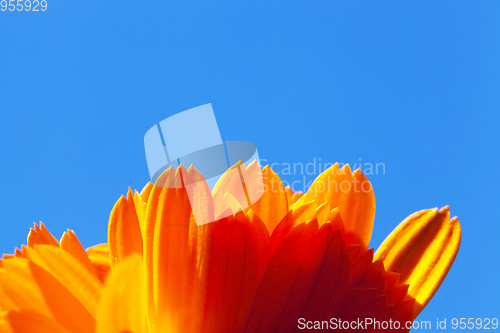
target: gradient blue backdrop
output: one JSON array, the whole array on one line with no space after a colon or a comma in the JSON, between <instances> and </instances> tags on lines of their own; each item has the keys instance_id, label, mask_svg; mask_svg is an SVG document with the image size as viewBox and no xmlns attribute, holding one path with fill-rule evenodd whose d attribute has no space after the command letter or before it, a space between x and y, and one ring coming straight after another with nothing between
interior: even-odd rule
<instances>
[{"instance_id":1,"label":"gradient blue backdrop","mask_svg":"<svg viewBox=\"0 0 500 333\"><path fill-rule=\"evenodd\" d=\"M452 215L458 215L462 226L462 244L456 262L433 300L418 318L428 320L457 317L500 317L499 257L499 208L500 42L500 3L496 1L358 1L288 2L282 1L208 2L184 1L182 5L162 2L86 1L81 2L49 0L47 12L0 12L0 253L10 253L24 242L32 222L43 221L57 238L67 227L75 230L85 247L106 241L107 219L115 201L131 187L141 189L149 179L143 145L143 135L154 124L178 112L211 102L224 140L245 140L256 144L262 158L279 163L309 163L321 157L322 162L385 163L385 174L371 175L377 201L376 221L371 244L375 249L403 218L420 209L450 205ZM286 176L287 180L301 179L302 175Z\"/></svg>"}]
</instances>

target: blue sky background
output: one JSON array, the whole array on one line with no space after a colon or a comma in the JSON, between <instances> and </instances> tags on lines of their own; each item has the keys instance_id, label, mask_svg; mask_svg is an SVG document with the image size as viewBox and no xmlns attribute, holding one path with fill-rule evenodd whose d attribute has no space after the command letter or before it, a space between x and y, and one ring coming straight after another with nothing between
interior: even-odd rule
<instances>
[{"instance_id":1,"label":"blue sky background","mask_svg":"<svg viewBox=\"0 0 500 333\"><path fill-rule=\"evenodd\" d=\"M500 317L499 259L500 143L500 1L356 1L288 2L282 1L208 2L184 1L180 4L162 2L72 1L48 0L47 12L0 12L0 253L10 253L25 241L32 222L43 221L57 238L67 227L75 230L85 247L106 241L108 215L116 200L130 187L141 189L149 179L142 138L151 126L178 112L211 102L224 140L243 140L255 143L262 158L279 163L343 162L350 163L385 163L385 174L370 175L377 199L376 223L371 244L375 249L398 223L413 211L450 204L451 214L459 217L462 227L462 244L458 257L443 285L419 318L429 320L457 317ZM287 176L286 181L301 180L302 175Z\"/></svg>"}]
</instances>

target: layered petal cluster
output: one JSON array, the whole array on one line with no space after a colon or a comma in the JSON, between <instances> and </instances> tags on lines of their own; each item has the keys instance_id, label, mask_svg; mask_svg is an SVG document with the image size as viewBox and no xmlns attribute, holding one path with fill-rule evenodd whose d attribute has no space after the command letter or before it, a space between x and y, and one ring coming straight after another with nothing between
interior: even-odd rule
<instances>
[{"instance_id":1,"label":"layered petal cluster","mask_svg":"<svg viewBox=\"0 0 500 333\"><path fill-rule=\"evenodd\" d=\"M448 208L425 210L409 216L393 231L376 252L368 248L375 216L375 200L372 186L359 169L353 172L346 166L341 168L336 164L321 174L306 193L294 193L284 186L277 174L269 166L262 169L254 162L247 167L238 163L238 173L226 172L212 191L194 167L165 170L154 185L150 183L140 192L130 190L117 201L110 215L108 243L84 250L72 231L67 231L59 242L41 224L30 231L27 245L0 261L0 332L76 332L80 333L211 332L299 332L299 319L320 324L335 319L341 322L351 322L361 317L402 323L400 329L384 329L379 331L407 332L406 323L412 321L434 295L454 261L460 242L460 225L456 217L451 220ZM256 189L263 191L255 203L248 199ZM367 327L366 331L377 331L377 327ZM317 331L329 331L322 325Z\"/></svg>"}]
</instances>

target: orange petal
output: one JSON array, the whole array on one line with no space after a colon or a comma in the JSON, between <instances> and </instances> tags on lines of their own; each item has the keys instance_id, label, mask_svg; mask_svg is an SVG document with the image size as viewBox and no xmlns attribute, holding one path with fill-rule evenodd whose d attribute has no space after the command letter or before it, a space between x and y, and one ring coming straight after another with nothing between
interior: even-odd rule
<instances>
[{"instance_id":1,"label":"orange petal","mask_svg":"<svg viewBox=\"0 0 500 333\"><path fill-rule=\"evenodd\" d=\"M306 203L296 206L290 211L285 216L274 230L271 236L271 253L273 253L289 232L297 225L309 221L313 219L317 219L320 226L321 226L327 222L331 222L334 226L334 230L339 230L344 240L346 238L344 225L339 213L338 207L331 210L328 203L324 202L317 208L314 200Z\"/></svg>"},{"instance_id":2,"label":"orange petal","mask_svg":"<svg viewBox=\"0 0 500 333\"><path fill-rule=\"evenodd\" d=\"M16 308L15 304L11 301L9 297L3 290L3 288L9 288L7 287L3 287L2 289L2 280L5 280L5 278L1 276L3 275L3 270L0 270L0 323L2 323L2 318L1 313L5 313L5 311L11 310Z\"/></svg>"},{"instance_id":3,"label":"orange petal","mask_svg":"<svg viewBox=\"0 0 500 333\"><path fill-rule=\"evenodd\" d=\"M77 237L73 231L69 230L65 232L62 237L60 243L60 247L64 250L69 253L81 263L89 272L97 277L96 273L87 253L79 241Z\"/></svg>"},{"instance_id":4,"label":"orange petal","mask_svg":"<svg viewBox=\"0 0 500 333\"><path fill-rule=\"evenodd\" d=\"M231 193L227 192L223 195L219 192L216 192L213 196L215 215L217 219L221 219L234 214L242 210L241 204L235 199Z\"/></svg>"},{"instance_id":5,"label":"orange petal","mask_svg":"<svg viewBox=\"0 0 500 333\"><path fill-rule=\"evenodd\" d=\"M144 233L145 217L145 216L147 205L137 190L135 190L133 198L134 204L140 227L141 231L141 233Z\"/></svg>"},{"instance_id":6,"label":"orange petal","mask_svg":"<svg viewBox=\"0 0 500 333\"><path fill-rule=\"evenodd\" d=\"M339 230L336 230L334 224L328 224L323 226L320 232L326 229L328 233L326 241L326 247L320 267L315 282L305 309L300 317L310 320L328 320L335 317L341 304L347 285L349 273L349 261L346 246ZM320 246L323 241L320 234L315 240L316 246ZM321 252L316 254L312 253L315 257L321 256Z\"/></svg>"},{"instance_id":7,"label":"orange petal","mask_svg":"<svg viewBox=\"0 0 500 333\"><path fill-rule=\"evenodd\" d=\"M318 223L316 219L310 222L298 225L283 241L272 257L264 275L249 318L246 332L292 332L297 328L297 319L305 315L310 315L321 319L325 314L329 316L336 313L346 287L349 272L347 251L339 232L333 231L332 224L328 223L318 229Z\"/></svg>"},{"instance_id":8,"label":"orange petal","mask_svg":"<svg viewBox=\"0 0 500 333\"><path fill-rule=\"evenodd\" d=\"M289 205L292 205L296 203L303 195L303 193L301 192L297 192L295 193L294 193L289 201Z\"/></svg>"},{"instance_id":9,"label":"orange petal","mask_svg":"<svg viewBox=\"0 0 500 333\"><path fill-rule=\"evenodd\" d=\"M101 244L93 246L87 249L88 257L95 271L97 276L102 283L104 283L111 269L111 263L108 244Z\"/></svg>"},{"instance_id":10,"label":"orange petal","mask_svg":"<svg viewBox=\"0 0 500 333\"><path fill-rule=\"evenodd\" d=\"M285 193L287 197L287 202L288 200L289 205L291 205L290 202L293 195L293 192L289 186L285 187Z\"/></svg>"},{"instance_id":11,"label":"orange petal","mask_svg":"<svg viewBox=\"0 0 500 333\"><path fill-rule=\"evenodd\" d=\"M201 173L191 164L187 172L182 167L182 181L188 195L191 209L197 225L201 225L215 221L215 212L213 200L209 185Z\"/></svg>"},{"instance_id":12,"label":"orange petal","mask_svg":"<svg viewBox=\"0 0 500 333\"><path fill-rule=\"evenodd\" d=\"M247 197L247 203L250 205L255 202L259 200L264 192L263 171L255 159L247 167L241 162L239 169L242 180Z\"/></svg>"},{"instance_id":13,"label":"orange petal","mask_svg":"<svg viewBox=\"0 0 500 333\"><path fill-rule=\"evenodd\" d=\"M290 206L291 206L297 202L302 196L303 194L302 192L298 192L294 193L291 189L291 188L287 186L286 189L286 194L289 207Z\"/></svg>"},{"instance_id":14,"label":"orange petal","mask_svg":"<svg viewBox=\"0 0 500 333\"><path fill-rule=\"evenodd\" d=\"M226 171L224 173L217 182L213 188L212 193L215 197L216 193L223 195L229 193L239 202L240 206L244 208L248 207L249 203L246 196L245 189L243 185L243 173L245 169L245 165L240 161Z\"/></svg>"},{"instance_id":15,"label":"orange petal","mask_svg":"<svg viewBox=\"0 0 500 333\"><path fill-rule=\"evenodd\" d=\"M6 320L6 319L0 316L0 333L13 333L13 332L9 324Z\"/></svg>"},{"instance_id":16,"label":"orange petal","mask_svg":"<svg viewBox=\"0 0 500 333\"><path fill-rule=\"evenodd\" d=\"M265 272L250 315L245 332L263 332L261 331L275 332L280 324L283 313L287 306L290 295L294 287L294 283L297 276L300 272L301 266L308 248L318 230L317 220L307 224L305 223L298 226L288 235L273 255Z\"/></svg>"},{"instance_id":17,"label":"orange petal","mask_svg":"<svg viewBox=\"0 0 500 333\"><path fill-rule=\"evenodd\" d=\"M42 222L40 222L40 227L34 222L34 228L31 228L29 233L27 242L29 247L33 248L35 244L46 244L55 246L59 247L59 243L55 237L48 231Z\"/></svg>"},{"instance_id":18,"label":"orange petal","mask_svg":"<svg viewBox=\"0 0 500 333\"><path fill-rule=\"evenodd\" d=\"M144 333L148 332L147 325L145 287L143 265L141 255L133 254L118 264L110 276L103 291L102 297L97 314L97 333L120 333L125 332Z\"/></svg>"},{"instance_id":19,"label":"orange petal","mask_svg":"<svg viewBox=\"0 0 500 333\"><path fill-rule=\"evenodd\" d=\"M51 312L54 319L64 328L73 333L95 333L95 319L76 297L56 278L45 269L30 261L29 264L30 270L37 283L47 305ZM57 248L50 246L48 247L64 252ZM75 259L75 264L79 264Z\"/></svg>"},{"instance_id":20,"label":"orange petal","mask_svg":"<svg viewBox=\"0 0 500 333\"><path fill-rule=\"evenodd\" d=\"M300 224L311 220L314 216L316 209L315 202L311 200L311 202L303 204L294 208L287 213L277 226L272 233L270 241L271 241L271 254L273 254L278 247L286 236L292 231L294 227Z\"/></svg>"},{"instance_id":21,"label":"orange petal","mask_svg":"<svg viewBox=\"0 0 500 333\"><path fill-rule=\"evenodd\" d=\"M13 254L3 254L2 258L5 260L6 259L10 259L18 257L22 258L26 258L27 257L26 252L26 246L24 245L22 245L22 249L15 248L15 253ZM1 260L0 261L0 267L2 267Z\"/></svg>"},{"instance_id":22,"label":"orange petal","mask_svg":"<svg viewBox=\"0 0 500 333\"><path fill-rule=\"evenodd\" d=\"M250 211L248 217L242 212L211 224L214 238L208 283L205 311L202 332L241 332L245 324L253 302L255 295L269 258L269 235L265 226L257 215Z\"/></svg>"},{"instance_id":23,"label":"orange petal","mask_svg":"<svg viewBox=\"0 0 500 333\"><path fill-rule=\"evenodd\" d=\"M32 332L41 333L70 333L60 325L53 319L42 314L34 311L24 310L18 311L12 311L7 314L7 319L11 326L13 333L34 333Z\"/></svg>"},{"instance_id":24,"label":"orange petal","mask_svg":"<svg viewBox=\"0 0 500 333\"><path fill-rule=\"evenodd\" d=\"M262 182L264 191L259 199L251 205L251 209L260 217L265 224L271 234L275 228L288 212L288 202L284 186L278 175L268 166L265 166L262 171Z\"/></svg>"},{"instance_id":25,"label":"orange petal","mask_svg":"<svg viewBox=\"0 0 500 333\"><path fill-rule=\"evenodd\" d=\"M450 220L449 207L444 207L440 211L436 209L420 211L409 216L389 235L377 251L375 255L375 260L382 259L387 270L401 273L400 282L409 284L408 294L416 299L417 315L431 299L441 284L449 270L455 258L459 248L461 236L460 223L456 217Z\"/></svg>"},{"instance_id":26,"label":"orange petal","mask_svg":"<svg viewBox=\"0 0 500 333\"><path fill-rule=\"evenodd\" d=\"M346 244L361 244L367 249L370 240L374 221L375 211L375 198L371 184L362 172L358 168L353 174L347 164L340 171L338 162L331 167L323 172L311 185L307 193L298 200L293 207L303 204L312 200L316 200L318 206L326 200L332 209L338 207L344 223L346 235Z\"/></svg>"},{"instance_id":27,"label":"orange petal","mask_svg":"<svg viewBox=\"0 0 500 333\"><path fill-rule=\"evenodd\" d=\"M45 245L37 245L34 249L28 248L28 255L30 260L38 266L42 268L49 273L70 292L85 308L94 318L100 296L102 285L95 275L91 274L79 261L65 251L53 246Z\"/></svg>"},{"instance_id":28,"label":"orange petal","mask_svg":"<svg viewBox=\"0 0 500 333\"><path fill-rule=\"evenodd\" d=\"M302 192L293 193L292 189L288 186L285 188L286 198L288 202L288 206L293 206L302 196L303 195Z\"/></svg>"},{"instance_id":29,"label":"orange petal","mask_svg":"<svg viewBox=\"0 0 500 333\"><path fill-rule=\"evenodd\" d=\"M151 191L153 187L153 184L150 182L149 181L140 193L140 196L143 201L143 202L147 204L149 197Z\"/></svg>"},{"instance_id":30,"label":"orange petal","mask_svg":"<svg viewBox=\"0 0 500 333\"><path fill-rule=\"evenodd\" d=\"M207 228L210 224L197 226L192 214L189 200L186 189L182 187L181 174L187 172L181 166L175 174L172 167L163 173L158 179L150 194L147 206L144 245L144 256L148 304L148 319L149 328L152 333L169 331L190 332L199 331L203 314L203 306L205 302L209 258L205 258L211 247L210 234Z\"/></svg>"},{"instance_id":31,"label":"orange petal","mask_svg":"<svg viewBox=\"0 0 500 333\"><path fill-rule=\"evenodd\" d=\"M110 250L111 261L113 265L128 256L135 253L142 255L143 240L142 239L141 230L134 202L134 195L129 187L127 198L121 196L113 208L110 215L108 229L108 239Z\"/></svg>"},{"instance_id":32,"label":"orange petal","mask_svg":"<svg viewBox=\"0 0 500 333\"><path fill-rule=\"evenodd\" d=\"M47 306L34 278L29 267L28 260L24 258L15 258L10 260L5 261L3 269L0 269L0 285L2 297L0 301L1 310L22 309L39 312L50 317L50 311Z\"/></svg>"}]
</instances>

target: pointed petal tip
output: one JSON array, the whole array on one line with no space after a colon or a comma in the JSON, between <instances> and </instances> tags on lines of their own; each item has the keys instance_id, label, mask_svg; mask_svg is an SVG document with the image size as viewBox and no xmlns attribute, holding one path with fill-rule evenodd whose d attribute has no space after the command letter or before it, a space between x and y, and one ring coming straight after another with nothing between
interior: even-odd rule
<instances>
[{"instance_id":1,"label":"pointed petal tip","mask_svg":"<svg viewBox=\"0 0 500 333\"><path fill-rule=\"evenodd\" d=\"M351 169L349 164L345 164L345 166L344 164L340 171L342 173L346 173L350 175L352 174L352 169Z\"/></svg>"}]
</instances>

